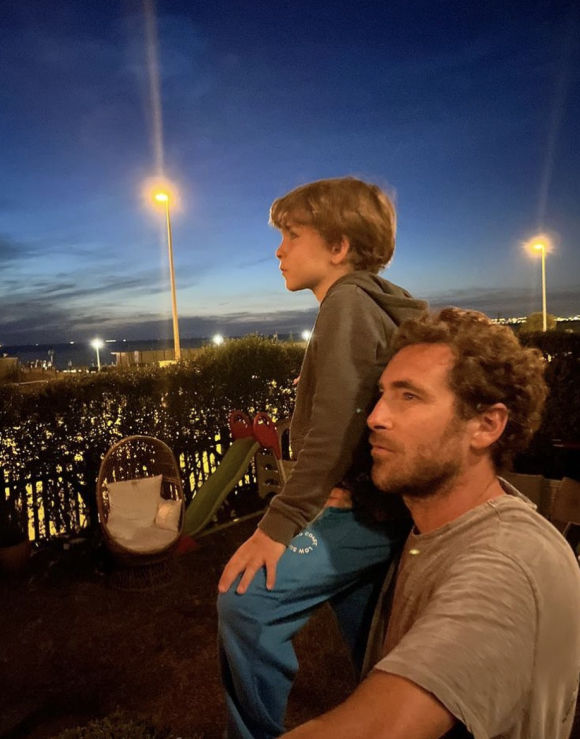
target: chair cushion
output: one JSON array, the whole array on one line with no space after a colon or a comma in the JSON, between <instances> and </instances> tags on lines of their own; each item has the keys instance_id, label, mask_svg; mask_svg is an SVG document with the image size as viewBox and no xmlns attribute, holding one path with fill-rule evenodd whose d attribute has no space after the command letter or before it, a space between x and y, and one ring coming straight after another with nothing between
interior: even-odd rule
<instances>
[{"instance_id":1,"label":"chair cushion","mask_svg":"<svg viewBox=\"0 0 580 739\"><path fill-rule=\"evenodd\" d=\"M145 554L151 552L156 552L164 549L174 542L179 536L178 532L160 528L155 525L137 529L130 538L120 537L115 537L115 541L132 552Z\"/></svg>"},{"instance_id":2,"label":"chair cushion","mask_svg":"<svg viewBox=\"0 0 580 739\"><path fill-rule=\"evenodd\" d=\"M169 500L161 499L158 506L155 518L155 524L157 527L171 531L178 531L182 505L181 501L177 500Z\"/></svg>"},{"instance_id":3,"label":"chair cushion","mask_svg":"<svg viewBox=\"0 0 580 739\"><path fill-rule=\"evenodd\" d=\"M153 526L159 503L162 479L162 475L118 482L108 483L109 507L109 513L106 526L109 532L114 538L123 539L131 539L137 530Z\"/></svg>"}]
</instances>

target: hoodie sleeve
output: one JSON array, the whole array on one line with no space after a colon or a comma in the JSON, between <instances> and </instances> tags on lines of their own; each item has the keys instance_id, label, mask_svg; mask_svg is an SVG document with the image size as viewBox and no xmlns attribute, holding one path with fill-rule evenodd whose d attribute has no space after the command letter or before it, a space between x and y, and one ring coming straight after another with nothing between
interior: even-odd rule
<instances>
[{"instance_id":1,"label":"hoodie sleeve","mask_svg":"<svg viewBox=\"0 0 580 739\"><path fill-rule=\"evenodd\" d=\"M301 443L295 466L281 493L273 499L259 526L271 538L286 545L298 533L314 519L324 505L332 488L342 481L353 464L358 449L367 438L366 421L377 395L378 379L390 356L391 338L396 328L395 323L363 290L353 285L343 285L329 293L322 304L308 351L313 373L313 394L304 400L311 406L305 410L309 417L308 430Z\"/></svg>"}]
</instances>

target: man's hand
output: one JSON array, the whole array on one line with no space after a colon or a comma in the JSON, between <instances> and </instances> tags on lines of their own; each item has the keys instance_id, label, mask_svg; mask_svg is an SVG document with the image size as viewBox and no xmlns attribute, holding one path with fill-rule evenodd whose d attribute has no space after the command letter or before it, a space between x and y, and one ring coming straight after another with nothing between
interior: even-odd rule
<instances>
[{"instance_id":1,"label":"man's hand","mask_svg":"<svg viewBox=\"0 0 580 739\"><path fill-rule=\"evenodd\" d=\"M235 592L241 594L245 593L255 575L262 567L266 567L266 586L268 590L273 590L275 583L277 563L287 547L273 540L258 528L251 537L243 544L239 548L227 564L218 585L218 589L221 594L227 592L238 575L244 573Z\"/></svg>"}]
</instances>

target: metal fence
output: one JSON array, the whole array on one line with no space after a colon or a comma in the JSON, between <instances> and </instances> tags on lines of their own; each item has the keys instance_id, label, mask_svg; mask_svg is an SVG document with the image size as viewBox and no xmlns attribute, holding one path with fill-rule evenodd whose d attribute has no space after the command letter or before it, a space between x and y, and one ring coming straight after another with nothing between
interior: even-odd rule
<instances>
[{"instance_id":1,"label":"metal fence","mask_svg":"<svg viewBox=\"0 0 580 739\"><path fill-rule=\"evenodd\" d=\"M16 510L19 519L28 527L28 535L31 541L41 541L65 535L69 536L92 529L98 525L98 517L95 492L97 469L93 479L85 479L86 469L73 464L64 466L57 464L52 471L37 477L19 477L5 470L0 470L5 495L0 502L0 508ZM194 493L216 469L223 457L221 437L217 436L214 447L197 454L184 451L176 453L181 473L186 501L190 502ZM262 509L264 502L257 496L256 466L252 463L217 515L216 524Z\"/></svg>"}]
</instances>

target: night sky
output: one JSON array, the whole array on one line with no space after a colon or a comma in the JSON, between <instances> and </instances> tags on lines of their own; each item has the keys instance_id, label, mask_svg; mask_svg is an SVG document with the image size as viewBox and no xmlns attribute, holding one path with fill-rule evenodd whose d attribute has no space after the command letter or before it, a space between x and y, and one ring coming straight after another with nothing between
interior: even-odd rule
<instances>
[{"instance_id":1,"label":"night sky","mask_svg":"<svg viewBox=\"0 0 580 739\"><path fill-rule=\"evenodd\" d=\"M0 344L171 337L171 310L164 217L144 197L144 184L162 170L180 191L171 215L181 337L207 336L217 329L230 337L257 330L284 333L310 327L317 305L311 293L286 293L274 254L279 234L267 225L271 200L309 180L351 174L372 180L396 193L399 215L397 253L385 276L435 305L452 304L481 309L493 316L525 315L541 308L540 260L527 255L522 245L540 230L554 235L554 247L547 259L548 311L560 315L580 314L580 17L576 0L492 0L486 3L442 0L318 1L235 0L177 1L2 0L0 12Z\"/></svg>"}]
</instances>

